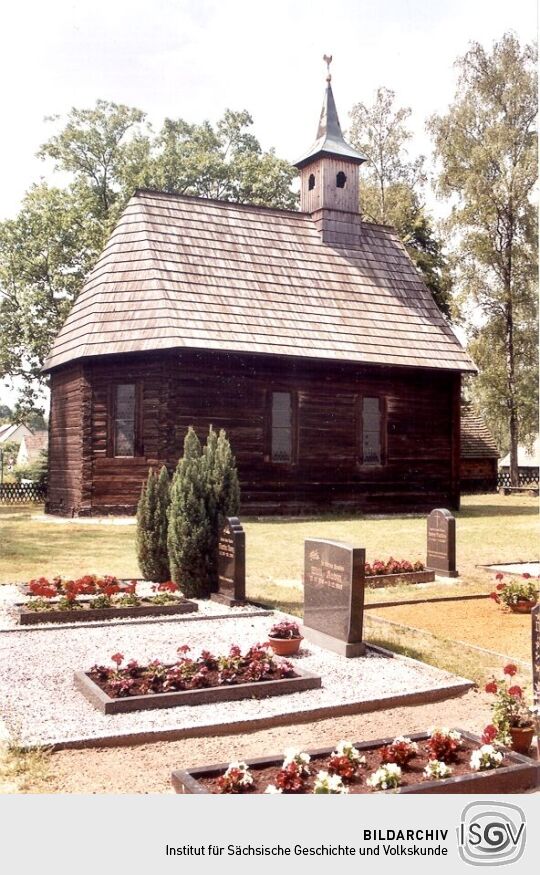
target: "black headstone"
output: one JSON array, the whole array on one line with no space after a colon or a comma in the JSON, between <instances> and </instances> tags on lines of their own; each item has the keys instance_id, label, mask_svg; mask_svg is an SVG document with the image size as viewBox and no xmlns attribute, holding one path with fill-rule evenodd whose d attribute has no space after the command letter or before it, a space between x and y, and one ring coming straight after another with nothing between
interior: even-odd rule
<instances>
[{"instance_id":1,"label":"black headstone","mask_svg":"<svg viewBox=\"0 0 540 875\"><path fill-rule=\"evenodd\" d=\"M531 611L532 623L532 665L533 687L534 705L540 705L540 605L538 605Z\"/></svg>"},{"instance_id":2,"label":"black headstone","mask_svg":"<svg viewBox=\"0 0 540 875\"><path fill-rule=\"evenodd\" d=\"M305 540L304 586L304 632L307 638L315 643L346 656L360 656L365 650L362 640L365 576L365 549L336 541L322 540Z\"/></svg>"},{"instance_id":3,"label":"black headstone","mask_svg":"<svg viewBox=\"0 0 540 875\"><path fill-rule=\"evenodd\" d=\"M245 534L239 519L235 517L228 517L220 533L218 545L218 592L212 595L212 599L232 606L245 603Z\"/></svg>"},{"instance_id":4,"label":"black headstone","mask_svg":"<svg viewBox=\"0 0 540 875\"><path fill-rule=\"evenodd\" d=\"M456 566L456 536L455 519L448 509L434 509L427 518L427 558L426 562L427 568L448 577L458 577Z\"/></svg>"}]
</instances>

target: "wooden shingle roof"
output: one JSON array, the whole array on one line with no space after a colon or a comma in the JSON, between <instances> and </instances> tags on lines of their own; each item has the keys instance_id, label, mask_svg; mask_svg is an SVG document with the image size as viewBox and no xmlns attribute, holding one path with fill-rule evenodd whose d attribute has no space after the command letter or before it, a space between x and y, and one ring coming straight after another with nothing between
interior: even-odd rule
<instances>
[{"instance_id":1,"label":"wooden shingle roof","mask_svg":"<svg viewBox=\"0 0 540 875\"><path fill-rule=\"evenodd\" d=\"M499 458L499 452L495 441L481 416L471 409L464 408L461 412L461 458Z\"/></svg>"},{"instance_id":2,"label":"wooden shingle roof","mask_svg":"<svg viewBox=\"0 0 540 875\"><path fill-rule=\"evenodd\" d=\"M83 357L182 348L235 351L316 358L354 362L467 371L476 370L433 300L393 229L365 223L357 249L324 245L310 214L140 190L132 197L99 260L87 280L53 346L45 365L45 371Z\"/></svg>"}]
</instances>

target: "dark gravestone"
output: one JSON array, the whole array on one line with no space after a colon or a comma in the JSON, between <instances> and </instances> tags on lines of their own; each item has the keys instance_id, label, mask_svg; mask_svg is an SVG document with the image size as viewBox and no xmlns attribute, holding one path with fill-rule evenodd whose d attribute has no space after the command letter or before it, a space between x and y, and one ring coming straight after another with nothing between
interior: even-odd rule
<instances>
[{"instance_id":1,"label":"dark gravestone","mask_svg":"<svg viewBox=\"0 0 540 875\"><path fill-rule=\"evenodd\" d=\"M531 611L532 625L532 668L533 690L533 702L535 706L540 706L540 605L538 605ZM540 714L536 719L538 732L537 734L538 748L540 753Z\"/></svg>"},{"instance_id":2,"label":"dark gravestone","mask_svg":"<svg viewBox=\"0 0 540 875\"><path fill-rule=\"evenodd\" d=\"M245 533L240 522L237 517L228 517L220 533L218 545L218 592L210 596L214 600L232 606L245 603Z\"/></svg>"},{"instance_id":3,"label":"dark gravestone","mask_svg":"<svg viewBox=\"0 0 540 875\"><path fill-rule=\"evenodd\" d=\"M427 518L427 568L448 577L458 577L456 566L456 538L455 519L448 509L434 509Z\"/></svg>"},{"instance_id":4,"label":"dark gravestone","mask_svg":"<svg viewBox=\"0 0 540 875\"><path fill-rule=\"evenodd\" d=\"M324 540L305 540L304 590L304 635L314 643L348 657L360 656L366 649L362 641L365 576L365 550L341 542Z\"/></svg>"}]
</instances>

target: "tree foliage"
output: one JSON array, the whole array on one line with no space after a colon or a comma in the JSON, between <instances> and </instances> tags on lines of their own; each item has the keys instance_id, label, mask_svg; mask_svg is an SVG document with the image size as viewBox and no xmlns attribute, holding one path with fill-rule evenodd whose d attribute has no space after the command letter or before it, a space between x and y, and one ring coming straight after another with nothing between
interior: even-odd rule
<instances>
[{"instance_id":1,"label":"tree foliage","mask_svg":"<svg viewBox=\"0 0 540 875\"><path fill-rule=\"evenodd\" d=\"M168 539L168 513L170 501L170 486L167 468L163 466L158 476L151 467L147 479L143 486L137 510L137 555L140 569L145 579L157 582L164 582L170 580L167 537Z\"/></svg>"},{"instance_id":2,"label":"tree foliage","mask_svg":"<svg viewBox=\"0 0 540 875\"><path fill-rule=\"evenodd\" d=\"M349 136L353 144L366 155L368 161L362 167L360 178L360 207L365 220L394 226L440 308L448 316L450 308L451 276L443 254L441 242L436 236L422 202L422 190L426 180L423 155L410 159L408 148L412 135L407 124L411 114L411 108L395 108L395 92L383 87L377 90L373 104L358 103L352 109Z\"/></svg>"},{"instance_id":3,"label":"tree foliage","mask_svg":"<svg viewBox=\"0 0 540 875\"><path fill-rule=\"evenodd\" d=\"M21 416L36 404L35 386L41 379L40 368L85 279L98 257L120 213L137 187L150 187L192 195L294 209L298 198L289 188L296 171L271 151L264 151L250 130L253 121L248 112L227 111L215 126L206 121L196 126L183 120L166 119L161 130L155 135L140 109L99 100L92 109L72 109L63 126L41 148L38 155L47 160L68 180L65 188L41 183L30 188L16 217L0 224L0 377L7 375L25 380L20 399Z\"/></svg>"},{"instance_id":4,"label":"tree foliage","mask_svg":"<svg viewBox=\"0 0 540 875\"><path fill-rule=\"evenodd\" d=\"M206 505L211 531L211 543L209 549L209 563L210 585L213 592L218 590L218 548L219 534L225 522L226 517L238 515L240 506L240 489L236 463L226 432L222 429L219 434L210 426L209 434L203 452L203 474L206 484Z\"/></svg>"},{"instance_id":5,"label":"tree foliage","mask_svg":"<svg viewBox=\"0 0 540 875\"><path fill-rule=\"evenodd\" d=\"M209 561L212 539L212 533L206 505L206 480L203 469L201 444L194 430L191 426L185 436L183 457L179 461L172 481L168 533L168 550L171 579L177 583L187 597L203 597L209 594L211 587Z\"/></svg>"},{"instance_id":6,"label":"tree foliage","mask_svg":"<svg viewBox=\"0 0 540 875\"><path fill-rule=\"evenodd\" d=\"M456 95L447 113L429 120L440 165L438 184L440 195L454 199L449 225L454 233L454 246L459 266L459 283L462 297L467 306L472 328L471 350L483 372L471 389L494 430L500 434L501 446L510 446L512 483L518 484L517 449L519 441L529 439L538 422L537 386L537 218L533 198L537 177L537 137L535 129L537 110L536 47L523 45L509 32L488 51L476 42L457 63L460 75Z\"/></svg>"}]
</instances>

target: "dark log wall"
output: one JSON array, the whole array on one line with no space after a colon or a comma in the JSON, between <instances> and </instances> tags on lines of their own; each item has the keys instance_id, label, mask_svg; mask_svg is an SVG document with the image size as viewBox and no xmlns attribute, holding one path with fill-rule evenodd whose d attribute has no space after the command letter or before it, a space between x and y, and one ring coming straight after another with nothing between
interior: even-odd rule
<instances>
[{"instance_id":1,"label":"dark log wall","mask_svg":"<svg viewBox=\"0 0 540 875\"><path fill-rule=\"evenodd\" d=\"M302 513L329 506L368 511L429 510L439 505L456 508L459 504L459 375L444 372L356 366L219 353L178 352L98 359L84 364L85 385L91 387L91 407L71 405L64 418L73 418L72 433L84 434L84 451L68 456L62 479L80 482L79 513L133 512L149 465L167 464L172 470L182 452L184 434L191 423L203 438L210 424L227 429L240 471L243 513ZM109 413L114 382L138 382L141 387L140 429L142 456L123 459L112 457ZM266 408L268 393L278 390L297 393L297 460L293 465L269 462ZM358 396L379 394L386 409L385 463L376 467L361 466L359 455ZM76 368L68 366L52 377L53 410L62 407L62 386L75 378ZM58 489L51 490L49 504L50 512L65 513L68 506L57 501ZM60 428L58 413L50 431Z\"/></svg>"},{"instance_id":2,"label":"dark log wall","mask_svg":"<svg viewBox=\"0 0 540 875\"><path fill-rule=\"evenodd\" d=\"M83 402L86 392L86 385L82 366L75 366L53 373L51 377L51 402L49 426L49 471L46 509L51 512L70 516L80 512L82 500L83 463Z\"/></svg>"},{"instance_id":3,"label":"dark log wall","mask_svg":"<svg viewBox=\"0 0 540 875\"><path fill-rule=\"evenodd\" d=\"M461 493L493 492L497 491L497 458L466 458L461 460Z\"/></svg>"}]
</instances>

